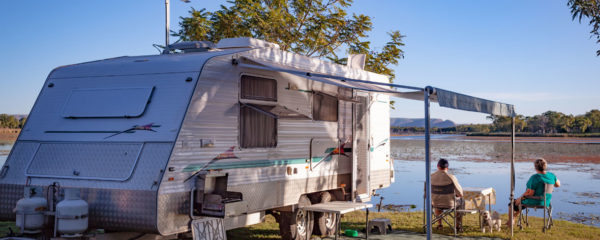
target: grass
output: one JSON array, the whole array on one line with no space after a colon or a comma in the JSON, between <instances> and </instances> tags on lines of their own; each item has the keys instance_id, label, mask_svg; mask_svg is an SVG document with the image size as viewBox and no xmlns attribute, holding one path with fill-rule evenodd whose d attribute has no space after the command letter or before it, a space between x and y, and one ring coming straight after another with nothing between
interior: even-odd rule
<instances>
[{"instance_id":1,"label":"grass","mask_svg":"<svg viewBox=\"0 0 600 240\"><path fill-rule=\"evenodd\" d=\"M543 218L530 217L530 227L520 230L516 226L514 232L514 239L542 239L546 240L559 239L597 239L600 235L600 228L590 226L562 220L555 220L553 228L544 234L541 230L543 225ZM278 225L273 217L269 215L263 223L243 228L227 231L228 239L252 239L271 240L280 239ZM405 212L397 213L388 212L386 213L370 213L370 219L375 218L390 218L394 230L401 230L415 232L423 232L422 226L423 220L423 216L422 212ZM506 239L510 239L510 229L503 225L501 232L487 233L482 233L478 224L478 216L475 214L464 216L463 224L464 232L459 236L480 237L493 237ZM351 229L362 230L364 227L364 212L355 212L345 215L342 219L342 231L346 229ZM434 230L434 233L449 235L454 234L448 226L444 226L442 232ZM502 218L504 225L508 216L505 214Z\"/></svg>"},{"instance_id":2,"label":"grass","mask_svg":"<svg viewBox=\"0 0 600 240\"><path fill-rule=\"evenodd\" d=\"M559 239L597 239L600 235L600 228L585 225L562 220L554 220L554 226L545 234L541 232L542 225L542 218L530 217L530 227L520 230L516 227L514 233L514 239L542 239L546 240ZM268 215L264 223L242 228L227 231L228 239L250 239L271 240L280 239L278 224L272 216ZM384 213L371 213L369 218L389 218L392 222L393 230L400 230L416 232L423 232L422 226L423 218L422 212L388 212ZM488 233L482 233L478 226L478 216L475 214L465 216L463 226L465 231L459 236L480 237L493 237L506 239L510 238L510 230L504 226L500 232ZM349 229L363 230L364 226L364 212L354 212L346 215L342 218L342 230ZM5 236L8 232L8 227L16 229L13 222L0 222L0 237ZM449 227L445 226L442 232L433 230L436 233L448 235L454 234ZM508 217L505 213L502 217L503 225Z\"/></svg>"},{"instance_id":3,"label":"grass","mask_svg":"<svg viewBox=\"0 0 600 240\"><path fill-rule=\"evenodd\" d=\"M10 227L13 231L18 232L18 231L17 227L16 227L14 222L0 222L0 238L4 237L5 236L9 233L9 229Z\"/></svg>"}]
</instances>

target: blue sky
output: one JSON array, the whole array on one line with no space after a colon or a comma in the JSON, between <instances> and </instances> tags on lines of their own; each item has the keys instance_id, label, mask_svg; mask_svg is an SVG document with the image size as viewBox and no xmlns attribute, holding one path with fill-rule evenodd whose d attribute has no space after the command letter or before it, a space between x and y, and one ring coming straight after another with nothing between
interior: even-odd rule
<instances>
[{"instance_id":1,"label":"blue sky","mask_svg":"<svg viewBox=\"0 0 600 240\"><path fill-rule=\"evenodd\" d=\"M376 1L356 0L350 11L373 17L374 28L369 37L374 47L381 47L388 39L386 33L392 30L399 30L406 36L404 49L406 56L395 68L397 76L396 83L418 86L430 85L472 95L515 104L518 114L532 115L551 110L577 115L600 106L600 57L595 56L596 49L600 48L589 35L590 25L572 22L566 0L541 1ZM164 1L131 0L127 1L86 1L65 0L61 1L5 1L0 9L0 47L0 113L28 113L48 73L57 66L118 56L156 54L152 44L164 42ZM178 17L186 15L189 8L216 10L223 1L193 0L187 4L177 0L171 0L172 30L178 30ZM450 119L460 123L486 122L485 115L440 108L433 104L432 117ZM422 117L423 107L420 102L400 99L391 115L397 117Z\"/></svg>"}]
</instances>

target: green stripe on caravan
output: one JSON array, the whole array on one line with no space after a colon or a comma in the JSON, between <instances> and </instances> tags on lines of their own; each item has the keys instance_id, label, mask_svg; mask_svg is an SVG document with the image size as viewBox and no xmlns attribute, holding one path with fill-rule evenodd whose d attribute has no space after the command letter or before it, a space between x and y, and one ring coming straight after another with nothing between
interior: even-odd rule
<instances>
[{"instance_id":1,"label":"green stripe on caravan","mask_svg":"<svg viewBox=\"0 0 600 240\"><path fill-rule=\"evenodd\" d=\"M386 138L377 145L375 147L371 147L370 150L372 152L376 149L386 144L389 140L390 139Z\"/></svg>"},{"instance_id":2,"label":"green stripe on caravan","mask_svg":"<svg viewBox=\"0 0 600 240\"><path fill-rule=\"evenodd\" d=\"M295 159L269 160L240 161L233 162L217 163L212 164L204 169L206 170L223 169L251 168L264 167L285 165L298 164L302 164L307 163L307 159L301 158L297 158ZM194 172L199 170L203 168L205 164L191 164L186 167L181 171L186 172ZM313 163L317 163L325 157L313 157L312 160ZM330 160L331 158L330 156L326 161Z\"/></svg>"}]
</instances>

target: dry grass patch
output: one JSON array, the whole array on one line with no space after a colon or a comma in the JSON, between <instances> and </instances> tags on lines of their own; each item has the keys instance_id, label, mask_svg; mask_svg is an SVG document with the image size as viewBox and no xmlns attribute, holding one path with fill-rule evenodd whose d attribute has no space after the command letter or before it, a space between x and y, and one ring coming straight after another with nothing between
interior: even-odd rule
<instances>
[{"instance_id":1,"label":"dry grass patch","mask_svg":"<svg viewBox=\"0 0 600 240\"><path fill-rule=\"evenodd\" d=\"M543 225L541 218L534 217L530 217L530 227L522 230L515 228L515 232L514 239L539 239L550 240L555 239L559 240L568 239L598 239L600 236L600 228L590 226L561 220L555 220L554 225L547 233L543 233L541 229ZM228 239L252 239L271 240L280 239L278 224L272 216L268 215L263 223L243 228L227 231ZM385 213L371 213L369 218L389 218L392 222L394 230L400 230L423 233L422 222L423 224L423 218L422 212L387 212ZM478 216L474 214L465 217L463 226L465 230L460 236L479 237L490 237L508 239L510 238L510 230L504 226L500 232L488 233L482 233L478 226ZM342 230L351 229L362 230L364 227L364 212L354 212L346 215L342 218ZM8 232L9 227L16 231L15 222L0 222L0 237L5 236ZM434 231L434 233L452 235L453 233L449 227L445 226L442 231ZM504 223L508 217L506 214L501 217Z\"/></svg>"},{"instance_id":2,"label":"dry grass patch","mask_svg":"<svg viewBox=\"0 0 600 240\"><path fill-rule=\"evenodd\" d=\"M585 225L561 220L555 220L553 228L546 233L541 232L543 218L530 217L530 227L522 230L515 228L514 235L514 239L539 239L550 240L555 239L559 240L568 239L598 239L600 236L600 228ZM228 239L280 239L278 225L272 216L267 216L265 222L260 224L234 230L228 231ZM423 233L423 216L422 212L405 212L397 213L388 212L384 213L371 213L369 218L389 218L392 222L393 230L400 230ZM500 232L488 233L483 234L479 228L478 216L475 214L465 216L463 226L465 231L459 234L460 236L479 237L490 237L508 239L510 238L510 229L504 225ZM351 229L362 230L364 227L364 212L354 212L346 215L342 218L342 230ZM453 233L449 227L445 226L441 232L434 230L434 233L452 235ZM502 217L503 225L509 217L505 214Z\"/></svg>"}]
</instances>

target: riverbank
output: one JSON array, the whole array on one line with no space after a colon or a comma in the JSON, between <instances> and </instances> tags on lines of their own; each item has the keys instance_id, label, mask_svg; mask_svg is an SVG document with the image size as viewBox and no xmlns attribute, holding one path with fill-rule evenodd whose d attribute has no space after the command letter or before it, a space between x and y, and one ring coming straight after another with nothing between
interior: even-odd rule
<instances>
[{"instance_id":1,"label":"riverbank","mask_svg":"<svg viewBox=\"0 0 600 240\"><path fill-rule=\"evenodd\" d=\"M536 139L548 141L563 141L566 139L572 140L593 141L600 141L600 133L566 134L568 133L541 134L533 133L516 133L515 135L517 139L523 139L536 140ZM476 138L485 139L510 139L511 135L510 133L433 133L432 131L431 136L462 136L466 138L473 139L478 139ZM414 132L416 133L407 133L397 134L391 133L390 136L393 137L419 136L423 136L425 133Z\"/></svg>"},{"instance_id":2,"label":"riverbank","mask_svg":"<svg viewBox=\"0 0 600 240\"><path fill-rule=\"evenodd\" d=\"M523 132L519 132L514 134L518 137L534 137L557 138L567 138L565 137L572 138L600 138L600 133L535 133ZM466 136L474 136L495 137L510 137L512 133L504 132L485 133L477 132L472 133L465 133Z\"/></svg>"},{"instance_id":3,"label":"riverbank","mask_svg":"<svg viewBox=\"0 0 600 240\"><path fill-rule=\"evenodd\" d=\"M600 164L600 138L582 138L566 137L562 138L544 137L516 137L515 161L522 162L530 162L537 158L542 157L552 163L591 163ZM488 137L444 134L431 135L432 145L432 153L435 159L442 157L454 160L461 160L481 162L507 162L511 160L510 137L486 136ZM392 136L392 155L394 159L413 160L422 161L424 154L424 135ZM401 148L393 147L395 146L401 146Z\"/></svg>"},{"instance_id":4,"label":"riverbank","mask_svg":"<svg viewBox=\"0 0 600 240\"><path fill-rule=\"evenodd\" d=\"M12 142L16 141L17 138L21 130L19 129L0 128L0 143L5 142L9 143Z\"/></svg>"},{"instance_id":5,"label":"riverbank","mask_svg":"<svg viewBox=\"0 0 600 240\"><path fill-rule=\"evenodd\" d=\"M541 231L543 219L536 217L530 217L530 227L522 230L514 228L514 239L538 239L551 240L555 239L559 240L568 239L596 239L600 234L600 228L585 225L562 220L554 220L554 226L546 234ZM227 231L227 235L228 239L252 239L273 240L280 239L279 229L275 219L270 215L266 215L264 223L254 225L247 227ZM423 233L422 225L423 221L423 212L383 212L381 213L370 213L370 219L379 218L387 218L391 220L394 231L400 230L405 231ZM478 218L477 214L466 215L463 221L464 232L459 234L459 236L477 237L489 237L506 239L510 239L510 229L504 225L500 232L486 233L482 233L478 226ZM364 212L353 212L343 216L342 221L342 230L349 229L362 230L364 227ZM8 232L9 227L15 230L14 222L0 222L0 237L5 236ZM433 230L435 234L452 235L453 233L447 225L442 231ZM507 214L502 214L503 225L504 224L508 218Z\"/></svg>"}]
</instances>

